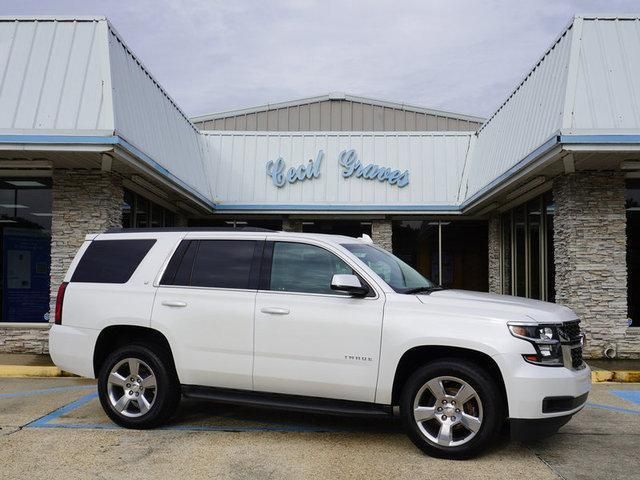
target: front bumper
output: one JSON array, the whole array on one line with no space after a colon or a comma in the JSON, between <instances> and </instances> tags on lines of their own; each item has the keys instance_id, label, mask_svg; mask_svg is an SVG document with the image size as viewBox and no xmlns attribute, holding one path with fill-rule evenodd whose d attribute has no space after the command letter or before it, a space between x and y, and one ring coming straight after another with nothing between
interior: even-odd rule
<instances>
[{"instance_id":1,"label":"front bumper","mask_svg":"<svg viewBox=\"0 0 640 480\"><path fill-rule=\"evenodd\" d=\"M591 369L585 364L581 369L572 369L564 367L550 367L533 365L525 362L520 355L514 354L495 355L494 359L502 371L507 395L510 419L544 419L571 416L582 408L591 389ZM574 401L570 399L579 399Z\"/></svg>"},{"instance_id":2,"label":"front bumper","mask_svg":"<svg viewBox=\"0 0 640 480\"><path fill-rule=\"evenodd\" d=\"M530 441L545 438L554 434L573 417L573 414L556 417L537 419L509 419L510 435L512 440L521 441Z\"/></svg>"}]
</instances>

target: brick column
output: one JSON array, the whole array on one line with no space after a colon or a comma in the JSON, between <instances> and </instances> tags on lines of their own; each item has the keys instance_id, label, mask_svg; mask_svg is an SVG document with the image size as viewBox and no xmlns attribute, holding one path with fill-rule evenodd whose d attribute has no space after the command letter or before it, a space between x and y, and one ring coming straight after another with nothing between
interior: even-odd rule
<instances>
[{"instance_id":1,"label":"brick column","mask_svg":"<svg viewBox=\"0 0 640 480\"><path fill-rule=\"evenodd\" d=\"M384 249L392 253L392 220L373 220L371 228L372 234L372 239L375 244Z\"/></svg>"},{"instance_id":2,"label":"brick column","mask_svg":"<svg viewBox=\"0 0 640 480\"><path fill-rule=\"evenodd\" d=\"M53 171L52 206L51 258L51 322L53 318L57 290L73 258L84 241L86 234L99 233L107 229L122 226L123 187L121 178L109 172L68 170L59 169Z\"/></svg>"},{"instance_id":3,"label":"brick column","mask_svg":"<svg viewBox=\"0 0 640 480\"><path fill-rule=\"evenodd\" d=\"M622 172L579 172L557 178L554 182L553 193L555 203L554 230L555 273L556 302L570 307L578 314L587 333L586 355L591 358L603 357L603 348L612 344L617 350L617 357L638 356L640 343L625 340L627 325L626 215L625 206L625 181Z\"/></svg>"},{"instance_id":4,"label":"brick column","mask_svg":"<svg viewBox=\"0 0 640 480\"><path fill-rule=\"evenodd\" d=\"M282 230L286 232L302 232L303 230L302 225L302 221L298 220L292 220L288 218L284 218L282 222Z\"/></svg>"},{"instance_id":5,"label":"brick column","mask_svg":"<svg viewBox=\"0 0 640 480\"><path fill-rule=\"evenodd\" d=\"M496 215L489 219L488 226L488 276L489 292L498 294L502 293L501 276L501 240L500 217Z\"/></svg>"}]
</instances>

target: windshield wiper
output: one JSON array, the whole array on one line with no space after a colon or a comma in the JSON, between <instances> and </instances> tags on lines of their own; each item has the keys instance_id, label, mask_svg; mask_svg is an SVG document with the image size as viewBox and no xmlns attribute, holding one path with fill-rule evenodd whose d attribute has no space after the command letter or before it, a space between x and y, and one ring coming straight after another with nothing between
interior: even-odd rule
<instances>
[{"instance_id":1,"label":"windshield wiper","mask_svg":"<svg viewBox=\"0 0 640 480\"><path fill-rule=\"evenodd\" d=\"M423 287L418 287L409 289L402 292L402 293L407 294L426 293L430 293L434 291L437 291L445 289L444 288L440 286L421 286Z\"/></svg>"}]
</instances>

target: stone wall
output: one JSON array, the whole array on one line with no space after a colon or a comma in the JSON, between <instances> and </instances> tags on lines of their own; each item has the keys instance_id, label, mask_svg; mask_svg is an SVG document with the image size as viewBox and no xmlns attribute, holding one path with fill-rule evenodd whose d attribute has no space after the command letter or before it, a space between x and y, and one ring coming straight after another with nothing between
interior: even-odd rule
<instances>
[{"instance_id":1,"label":"stone wall","mask_svg":"<svg viewBox=\"0 0 640 480\"><path fill-rule=\"evenodd\" d=\"M49 326L45 325L41 328L30 328L10 326L0 326L0 353L17 353L40 354L44 354L48 353L48 340Z\"/></svg>"},{"instance_id":2,"label":"stone wall","mask_svg":"<svg viewBox=\"0 0 640 480\"><path fill-rule=\"evenodd\" d=\"M392 220L373 220L371 228L373 242L380 247L392 253Z\"/></svg>"},{"instance_id":3,"label":"stone wall","mask_svg":"<svg viewBox=\"0 0 640 480\"><path fill-rule=\"evenodd\" d=\"M87 234L99 233L109 228L122 227L122 208L124 196L121 177L109 172L56 169L53 173L52 202L51 278L51 296L50 311L54 312L57 290L66 272Z\"/></svg>"},{"instance_id":4,"label":"stone wall","mask_svg":"<svg viewBox=\"0 0 640 480\"><path fill-rule=\"evenodd\" d=\"M627 293L625 183L623 172L579 172L554 179L553 192L555 204L554 229L555 275L556 302L566 305L576 311L587 334L586 356L593 358L603 357L604 348L610 345L617 349L617 358L638 358L640 354L640 343L637 336L627 334Z\"/></svg>"},{"instance_id":5,"label":"stone wall","mask_svg":"<svg viewBox=\"0 0 640 480\"><path fill-rule=\"evenodd\" d=\"M489 277L488 281L489 285L489 292L498 294L502 293L501 276L501 240L500 217L496 215L490 218L488 224L488 273Z\"/></svg>"}]
</instances>

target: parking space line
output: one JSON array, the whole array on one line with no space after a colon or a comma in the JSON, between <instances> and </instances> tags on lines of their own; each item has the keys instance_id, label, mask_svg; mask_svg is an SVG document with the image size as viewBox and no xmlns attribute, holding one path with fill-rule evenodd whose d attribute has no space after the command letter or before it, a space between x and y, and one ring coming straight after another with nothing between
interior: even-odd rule
<instances>
[{"instance_id":1,"label":"parking space line","mask_svg":"<svg viewBox=\"0 0 640 480\"><path fill-rule=\"evenodd\" d=\"M640 411L628 409L626 408L607 405L598 404L592 403L587 403L586 406L589 407L602 409L621 412L624 413L628 413L640 415Z\"/></svg>"},{"instance_id":2,"label":"parking space line","mask_svg":"<svg viewBox=\"0 0 640 480\"><path fill-rule=\"evenodd\" d=\"M49 424L52 421L58 418L62 415L69 412L74 410L90 401L98 396L97 390L82 397L81 398L61 407L48 414L25 425L25 427L38 427Z\"/></svg>"},{"instance_id":3,"label":"parking space line","mask_svg":"<svg viewBox=\"0 0 640 480\"><path fill-rule=\"evenodd\" d=\"M623 399L636 404L640 404L640 390L610 390L609 392Z\"/></svg>"},{"instance_id":4,"label":"parking space line","mask_svg":"<svg viewBox=\"0 0 640 480\"><path fill-rule=\"evenodd\" d=\"M315 433L330 432L344 432L355 431L348 429L339 429L328 427L318 427L299 425L291 425L276 424L264 426L236 426L214 425L170 425L156 429L157 430L198 431L223 432L251 432L255 431L276 432L306 433L311 432ZM24 428L42 428L91 429L115 430L123 428L113 423L56 423L55 420L64 415L84 405L98 396L97 392L94 391L56 410L27 424ZM225 418L233 418L230 415Z\"/></svg>"},{"instance_id":5,"label":"parking space line","mask_svg":"<svg viewBox=\"0 0 640 480\"><path fill-rule=\"evenodd\" d=\"M26 396L39 395L69 391L77 390L81 390L96 389L95 385L85 385L83 386L76 386L54 387L46 389L33 390L29 391L12 393L0 394L0 398L10 398Z\"/></svg>"}]
</instances>

